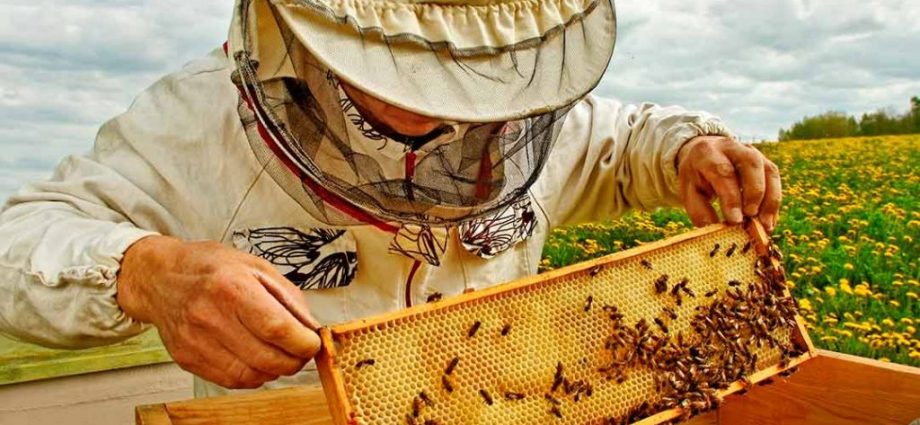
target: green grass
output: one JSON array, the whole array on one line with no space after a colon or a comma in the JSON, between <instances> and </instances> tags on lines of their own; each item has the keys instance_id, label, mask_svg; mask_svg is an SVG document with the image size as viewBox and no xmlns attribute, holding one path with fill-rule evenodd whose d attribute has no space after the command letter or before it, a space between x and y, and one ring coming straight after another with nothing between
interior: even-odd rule
<instances>
[{"instance_id":1,"label":"green grass","mask_svg":"<svg viewBox=\"0 0 920 425\"><path fill-rule=\"evenodd\" d=\"M0 385L44 379L142 365L169 362L171 358L163 347L155 331L149 331L116 345L79 350L56 350L19 342L0 336Z\"/></svg>"}]
</instances>

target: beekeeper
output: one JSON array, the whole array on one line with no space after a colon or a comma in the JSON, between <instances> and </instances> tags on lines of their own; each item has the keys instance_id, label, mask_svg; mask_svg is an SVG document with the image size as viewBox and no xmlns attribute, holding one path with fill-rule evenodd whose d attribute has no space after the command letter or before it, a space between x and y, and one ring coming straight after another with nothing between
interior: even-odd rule
<instances>
[{"instance_id":1,"label":"beekeeper","mask_svg":"<svg viewBox=\"0 0 920 425\"><path fill-rule=\"evenodd\" d=\"M628 106L589 94L607 69L616 37L616 20L611 0L335 0L238 0L227 44L156 83L140 95L127 112L102 125L91 154L65 157L49 181L31 184L10 199L0 217L0 329L18 339L49 346L75 348L117 343L154 325L176 363L196 375L197 396L221 394L232 388L274 387L315 380L311 358L319 348L316 327L387 312L536 273L545 239L553 227L616 217L629 210L683 204L696 226L719 221L711 202L718 196L725 221L738 223L746 214L774 227L782 191L776 167L753 148L734 141L727 126L709 114L653 105Z\"/></svg>"}]
</instances>

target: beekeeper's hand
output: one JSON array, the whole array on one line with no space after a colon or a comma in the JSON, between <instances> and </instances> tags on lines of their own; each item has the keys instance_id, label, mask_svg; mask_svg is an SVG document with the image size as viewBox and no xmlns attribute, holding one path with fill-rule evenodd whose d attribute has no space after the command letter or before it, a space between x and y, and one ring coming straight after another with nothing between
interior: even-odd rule
<instances>
[{"instance_id":1,"label":"beekeeper's hand","mask_svg":"<svg viewBox=\"0 0 920 425\"><path fill-rule=\"evenodd\" d=\"M182 368L207 380L228 388L255 388L282 375L293 375L318 352L320 341L315 330L319 325L311 315L298 288L288 281L269 263L259 258L213 242L185 242L170 237L152 236L138 241L125 254L117 284L117 301L128 316L155 325L165 346L173 358Z\"/></svg>"},{"instance_id":2,"label":"beekeeper's hand","mask_svg":"<svg viewBox=\"0 0 920 425\"><path fill-rule=\"evenodd\" d=\"M768 232L772 232L776 225L782 197L781 180L778 168L757 149L722 136L701 136L690 140L680 149L677 159L680 197L694 225L701 226L719 222L718 216L712 205L713 198L718 197L725 221L735 224L740 223L744 216L758 218Z\"/></svg>"}]
</instances>

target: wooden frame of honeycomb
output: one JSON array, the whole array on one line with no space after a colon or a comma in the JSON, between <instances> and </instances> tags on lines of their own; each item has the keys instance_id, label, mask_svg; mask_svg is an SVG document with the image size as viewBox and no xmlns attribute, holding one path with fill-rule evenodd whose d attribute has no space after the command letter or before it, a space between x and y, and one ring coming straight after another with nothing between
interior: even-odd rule
<instances>
[{"instance_id":1,"label":"wooden frame of honeycomb","mask_svg":"<svg viewBox=\"0 0 920 425\"><path fill-rule=\"evenodd\" d=\"M718 406L724 397L780 374L786 374L816 354L788 291L779 258L767 235L755 220L740 226L715 225L580 264L396 312L321 329L323 347L316 361L332 415L338 425L372 424L376 425L545 424L654 424L683 419Z\"/></svg>"}]
</instances>

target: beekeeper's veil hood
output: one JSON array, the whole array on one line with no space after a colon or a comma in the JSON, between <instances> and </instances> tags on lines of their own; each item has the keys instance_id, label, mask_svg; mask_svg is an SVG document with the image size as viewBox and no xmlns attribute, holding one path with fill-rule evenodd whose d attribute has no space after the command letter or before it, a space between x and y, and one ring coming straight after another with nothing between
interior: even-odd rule
<instances>
[{"instance_id":1,"label":"beekeeper's veil hood","mask_svg":"<svg viewBox=\"0 0 920 425\"><path fill-rule=\"evenodd\" d=\"M304 183L290 193L314 215L330 223L344 223L363 213L387 221L446 226L479 217L519 201L538 177L569 108L597 85L611 58L617 25L611 0L435 0L238 0L227 52L238 67L233 76L267 143L255 150L261 155L282 156L284 166L270 167L269 172L296 174ZM403 109L450 122L433 141L420 146L403 145L371 129L342 92L341 80L366 93ZM393 156L390 144L399 146L400 154Z\"/></svg>"}]
</instances>

